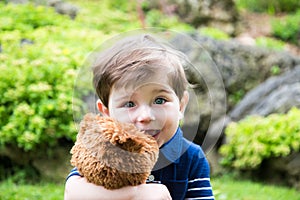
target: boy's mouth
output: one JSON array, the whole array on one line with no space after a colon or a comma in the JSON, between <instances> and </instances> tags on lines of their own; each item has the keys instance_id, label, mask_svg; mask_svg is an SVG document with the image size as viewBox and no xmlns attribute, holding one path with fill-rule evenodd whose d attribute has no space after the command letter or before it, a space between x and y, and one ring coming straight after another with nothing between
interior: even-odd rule
<instances>
[{"instance_id":1,"label":"boy's mouth","mask_svg":"<svg viewBox=\"0 0 300 200\"><path fill-rule=\"evenodd\" d=\"M155 138L156 140L159 134L160 134L160 130L144 130L144 131L146 134L151 136Z\"/></svg>"}]
</instances>

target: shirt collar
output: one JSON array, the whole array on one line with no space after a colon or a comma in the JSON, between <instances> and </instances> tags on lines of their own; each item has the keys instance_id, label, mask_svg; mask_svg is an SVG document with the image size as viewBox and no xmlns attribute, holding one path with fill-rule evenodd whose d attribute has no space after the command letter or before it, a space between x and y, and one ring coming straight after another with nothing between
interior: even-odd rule
<instances>
[{"instance_id":1,"label":"shirt collar","mask_svg":"<svg viewBox=\"0 0 300 200\"><path fill-rule=\"evenodd\" d=\"M182 139L183 135L181 129L180 130L179 126L174 135L171 139L160 147L160 153L162 153L170 162L177 163L179 162L179 159L181 155L182 149Z\"/></svg>"}]
</instances>

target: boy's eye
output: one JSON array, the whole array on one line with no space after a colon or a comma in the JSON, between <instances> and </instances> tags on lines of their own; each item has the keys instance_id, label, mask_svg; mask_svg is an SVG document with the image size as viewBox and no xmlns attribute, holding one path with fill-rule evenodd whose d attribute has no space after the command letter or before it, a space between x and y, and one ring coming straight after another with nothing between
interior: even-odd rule
<instances>
[{"instance_id":1,"label":"boy's eye","mask_svg":"<svg viewBox=\"0 0 300 200\"><path fill-rule=\"evenodd\" d=\"M135 106L135 104L131 101L127 102L124 104L124 107L130 108Z\"/></svg>"},{"instance_id":2,"label":"boy's eye","mask_svg":"<svg viewBox=\"0 0 300 200\"><path fill-rule=\"evenodd\" d=\"M159 98L155 99L155 102L153 103L158 104L163 104L167 101L163 98Z\"/></svg>"}]
</instances>

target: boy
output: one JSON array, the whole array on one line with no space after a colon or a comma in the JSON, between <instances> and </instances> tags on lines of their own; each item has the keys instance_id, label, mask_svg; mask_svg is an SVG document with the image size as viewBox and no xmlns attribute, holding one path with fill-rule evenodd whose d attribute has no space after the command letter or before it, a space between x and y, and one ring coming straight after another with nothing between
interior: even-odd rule
<instances>
[{"instance_id":1,"label":"boy","mask_svg":"<svg viewBox=\"0 0 300 200\"><path fill-rule=\"evenodd\" d=\"M93 67L93 82L98 96L97 107L102 115L114 118L118 121L132 123L139 129L155 138L160 148L159 158L148 179L149 184L122 188L117 190L107 190L102 187L91 184L74 169L67 178L65 193L65 200L76 199L172 199L214 199L209 176L209 166L201 147L183 138L179 123L182 118L189 99L187 90L188 84L181 61L183 54L156 40L152 36L146 35L133 36L119 42L112 47L101 53Z\"/></svg>"}]
</instances>

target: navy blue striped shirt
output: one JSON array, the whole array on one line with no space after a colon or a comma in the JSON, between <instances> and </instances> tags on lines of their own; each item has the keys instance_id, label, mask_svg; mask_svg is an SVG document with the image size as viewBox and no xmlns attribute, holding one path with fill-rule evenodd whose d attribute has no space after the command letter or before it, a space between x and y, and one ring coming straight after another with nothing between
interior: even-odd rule
<instances>
[{"instance_id":1,"label":"navy blue striped shirt","mask_svg":"<svg viewBox=\"0 0 300 200\"><path fill-rule=\"evenodd\" d=\"M185 139L180 128L178 128L174 136L166 143L160 148L160 152L158 161L155 166L149 177L155 182L159 182L167 186L168 190L169 190L173 200L190 199L201 199L210 200L214 199L212 188L210 182L210 170L208 162L200 146L193 143Z\"/></svg>"}]
</instances>

